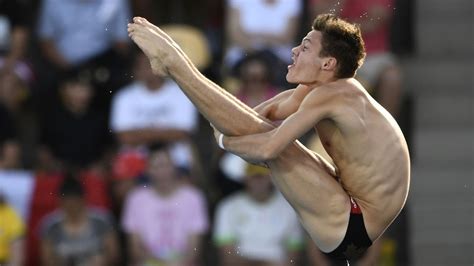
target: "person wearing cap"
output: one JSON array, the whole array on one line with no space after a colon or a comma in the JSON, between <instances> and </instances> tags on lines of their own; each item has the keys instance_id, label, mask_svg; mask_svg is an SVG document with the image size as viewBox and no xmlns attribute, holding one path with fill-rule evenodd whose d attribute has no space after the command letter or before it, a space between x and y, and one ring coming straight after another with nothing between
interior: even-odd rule
<instances>
[{"instance_id":1,"label":"person wearing cap","mask_svg":"<svg viewBox=\"0 0 474 266\"><path fill-rule=\"evenodd\" d=\"M245 189L226 198L218 205L217 209L213 239L219 250L220 265L239 265L243 266L258 265L276 266L296 264L303 244L303 234L296 214L279 192L274 189L270 175L270 171L266 168L248 164L246 168L244 177Z\"/></svg>"},{"instance_id":2,"label":"person wearing cap","mask_svg":"<svg viewBox=\"0 0 474 266\"><path fill-rule=\"evenodd\" d=\"M48 266L67 265L90 265L97 266L116 265L118 256L118 243L115 231L108 214L101 210L88 208L85 203L85 192L81 182L71 175L65 178L57 193L60 205L59 209L45 217L41 223L40 236L41 240L40 249L42 265Z\"/></svg>"}]
</instances>

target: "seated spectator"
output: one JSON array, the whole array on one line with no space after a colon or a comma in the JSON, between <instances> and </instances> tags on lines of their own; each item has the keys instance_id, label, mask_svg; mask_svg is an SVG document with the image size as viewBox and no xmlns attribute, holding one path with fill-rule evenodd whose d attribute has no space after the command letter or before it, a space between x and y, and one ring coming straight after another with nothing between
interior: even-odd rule
<instances>
[{"instance_id":1,"label":"seated spectator","mask_svg":"<svg viewBox=\"0 0 474 266\"><path fill-rule=\"evenodd\" d=\"M40 10L38 25L38 31L41 47L46 58L56 67L62 70L66 70L72 67L76 67L86 61L98 56L111 49L116 49L124 53L128 48L128 37L126 25L130 18L130 11L126 0L108 0L86 1L77 0L67 1L43 0Z\"/></svg>"},{"instance_id":2,"label":"seated spectator","mask_svg":"<svg viewBox=\"0 0 474 266\"><path fill-rule=\"evenodd\" d=\"M17 141L14 139L10 139L0 142L0 169L5 170L9 170L20 169L21 167L21 150L19 149L19 145Z\"/></svg>"},{"instance_id":3,"label":"seated spectator","mask_svg":"<svg viewBox=\"0 0 474 266\"><path fill-rule=\"evenodd\" d=\"M43 219L49 214L60 207L60 198L58 195L61 185L64 181L66 171L72 172L72 169L58 169L55 165L39 164L35 170L34 186L30 202L27 237L27 265L40 265L39 238L40 224ZM110 202L105 179L99 171L76 169L77 172L85 191L85 200L88 207L110 210ZM49 161L47 160L37 160L40 162Z\"/></svg>"},{"instance_id":4,"label":"seated spectator","mask_svg":"<svg viewBox=\"0 0 474 266\"><path fill-rule=\"evenodd\" d=\"M8 110L14 114L16 114L21 111L21 108L28 95L30 91L29 86L33 78L33 74L30 69L21 65L17 65L12 68L12 71L0 72L0 100L1 104L5 106ZM0 68L3 66L4 62L0 59Z\"/></svg>"},{"instance_id":5,"label":"seated spectator","mask_svg":"<svg viewBox=\"0 0 474 266\"><path fill-rule=\"evenodd\" d=\"M224 56L224 65L229 69L233 69L238 62L244 58L245 54L260 51L265 51L269 59L273 60L272 65L280 71L286 71L286 66L291 62L291 50L294 45L299 25L299 20L302 10L301 0L227 0L226 8L227 10L227 19L225 23L227 46Z\"/></svg>"},{"instance_id":6,"label":"seated spectator","mask_svg":"<svg viewBox=\"0 0 474 266\"><path fill-rule=\"evenodd\" d=\"M85 203L84 192L81 182L73 177L69 176L63 182L57 194L60 199L60 207L57 211L50 214L42 220L41 233L41 246L40 248L42 265L48 266L71 265L113 265L117 264L118 248L117 238L112 223L107 215L103 212L87 208Z\"/></svg>"},{"instance_id":7,"label":"seated spectator","mask_svg":"<svg viewBox=\"0 0 474 266\"><path fill-rule=\"evenodd\" d=\"M153 74L146 56L142 53L137 53L134 66L134 77L135 81L120 90L113 98L110 122L111 128L123 149L146 149L146 146L159 142L169 144L171 148L171 155L175 164L179 167L191 169L194 160L189 138L197 124L197 112L194 106L183 93L175 82Z\"/></svg>"},{"instance_id":8,"label":"seated spectator","mask_svg":"<svg viewBox=\"0 0 474 266\"><path fill-rule=\"evenodd\" d=\"M21 152L19 144L16 140L12 139L0 142L0 193L3 193L4 198L21 218L24 223L29 219L29 212L33 190L35 182L33 173L23 168L21 162Z\"/></svg>"},{"instance_id":9,"label":"seated spectator","mask_svg":"<svg viewBox=\"0 0 474 266\"><path fill-rule=\"evenodd\" d=\"M6 105L1 96L1 92L5 86L6 81L3 77L11 74L7 73L0 73L0 142L2 145L5 141L14 140L17 136L17 131L15 118L14 114L7 104Z\"/></svg>"},{"instance_id":10,"label":"seated spectator","mask_svg":"<svg viewBox=\"0 0 474 266\"><path fill-rule=\"evenodd\" d=\"M23 265L24 261L24 240L25 228L24 223L15 210L7 202L1 190L0 193L0 265L19 266Z\"/></svg>"},{"instance_id":11,"label":"seated spectator","mask_svg":"<svg viewBox=\"0 0 474 266\"><path fill-rule=\"evenodd\" d=\"M70 71L64 73L58 89L60 101L58 105L51 106L46 112L41 121L41 142L45 153L49 153L49 156L44 155L42 159L50 159L57 162L60 167L67 165L83 167L93 167L99 165L104 154L110 139L108 132L106 115L92 108L91 103L94 93L90 80L90 73L86 71Z\"/></svg>"},{"instance_id":12,"label":"seated spectator","mask_svg":"<svg viewBox=\"0 0 474 266\"><path fill-rule=\"evenodd\" d=\"M46 105L51 96L51 89L57 86L56 81L59 73L73 69L90 69L94 78L93 82L96 93L95 103L107 110L110 99L110 92L117 89L129 80L128 69L129 40L126 26L131 18L128 0L96 0L92 1L74 0L67 1L45 0L41 2L37 27L39 42L39 47L44 59L38 69L40 80L38 88L40 100L39 104ZM43 69L47 66L47 72Z\"/></svg>"},{"instance_id":13,"label":"seated spectator","mask_svg":"<svg viewBox=\"0 0 474 266\"><path fill-rule=\"evenodd\" d=\"M36 143L35 135L37 123L33 112L31 112L31 86L33 83L33 74L26 64L16 64L8 71L0 71L0 130L7 130L0 134L0 142L5 134L11 134L10 137L16 138L22 150L22 155L21 162L26 166L31 166L32 158L31 147ZM0 60L0 70L5 61ZM10 128L3 128L4 124L9 124Z\"/></svg>"},{"instance_id":14,"label":"seated spectator","mask_svg":"<svg viewBox=\"0 0 474 266\"><path fill-rule=\"evenodd\" d=\"M238 65L238 82L240 85L236 93L236 97L249 106L254 107L263 102L273 97L280 92L280 89L272 84L271 73L271 67L262 55L257 53L248 56Z\"/></svg>"},{"instance_id":15,"label":"seated spectator","mask_svg":"<svg viewBox=\"0 0 474 266\"><path fill-rule=\"evenodd\" d=\"M30 70L25 61L25 55L28 42L31 13L30 7L27 1L15 0L8 1L1 1L0 4L0 73L13 72L15 68L27 68L29 72Z\"/></svg>"},{"instance_id":16,"label":"seated spectator","mask_svg":"<svg viewBox=\"0 0 474 266\"><path fill-rule=\"evenodd\" d=\"M303 243L302 230L296 215L285 199L274 189L268 169L252 165L248 165L246 169L245 182L245 190L228 197L218 205L215 221L214 240L219 250L220 265L237 265L241 266L262 265L271 266L296 264Z\"/></svg>"},{"instance_id":17,"label":"seated spectator","mask_svg":"<svg viewBox=\"0 0 474 266\"><path fill-rule=\"evenodd\" d=\"M148 161L147 174L150 180L150 185L139 186L127 196L122 218L122 226L128 237L128 251L131 265L199 265L201 252L202 236L206 231L208 226L208 216L205 199L200 191L179 179L177 170L172 161L169 153L165 147L154 147L151 152Z\"/></svg>"}]
</instances>

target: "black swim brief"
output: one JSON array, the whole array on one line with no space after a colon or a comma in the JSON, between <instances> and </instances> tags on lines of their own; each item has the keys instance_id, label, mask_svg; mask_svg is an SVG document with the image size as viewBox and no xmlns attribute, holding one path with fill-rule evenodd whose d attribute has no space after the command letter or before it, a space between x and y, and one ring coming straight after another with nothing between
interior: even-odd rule
<instances>
[{"instance_id":1,"label":"black swim brief","mask_svg":"<svg viewBox=\"0 0 474 266\"><path fill-rule=\"evenodd\" d=\"M372 242L369 237L366 230L361 210L355 201L350 197L351 208L349 221L346 233L344 238L340 245L333 251L325 254L330 257L335 259L342 260L347 260L349 261L355 259L360 258L365 252L372 244Z\"/></svg>"}]
</instances>

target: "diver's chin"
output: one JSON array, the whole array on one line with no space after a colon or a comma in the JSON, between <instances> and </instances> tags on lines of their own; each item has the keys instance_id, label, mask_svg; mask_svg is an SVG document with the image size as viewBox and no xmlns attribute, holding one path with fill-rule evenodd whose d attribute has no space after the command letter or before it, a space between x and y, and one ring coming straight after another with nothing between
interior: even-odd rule
<instances>
[{"instance_id":1,"label":"diver's chin","mask_svg":"<svg viewBox=\"0 0 474 266\"><path fill-rule=\"evenodd\" d=\"M291 78L289 74L287 74L286 77L286 81L289 83L293 83Z\"/></svg>"},{"instance_id":2,"label":"diver's chin","mask_svg":"<svg viewBox=\"0 0 474 266\"><path fill-rule=\"evenodd\" d=\"M286 81L289 83L294 84L298 84L297 78L296 80L293 76L292 76L290 72L288 72L286 76Z\"/></svg>"}]
</instances>

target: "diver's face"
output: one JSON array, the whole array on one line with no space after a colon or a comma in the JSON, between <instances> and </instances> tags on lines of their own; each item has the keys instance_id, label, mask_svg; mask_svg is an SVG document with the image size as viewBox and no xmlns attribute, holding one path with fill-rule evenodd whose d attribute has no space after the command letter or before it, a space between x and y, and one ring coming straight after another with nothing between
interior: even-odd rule
<instances>
[{"instance_id":1,"label":"diver's face","mask_svg":"<svg viewBox=\"0 0 474 266\"><path fill-rule=\"evenodd\" d=\"M286 78L289 83L311 85L320 82L322 71L327 58L320 57L322 33L313 29L304 37L300 45L297 46L292 49L292 54L293 64L288 66L288 72Z\"/></svg>"}]
</instances>

